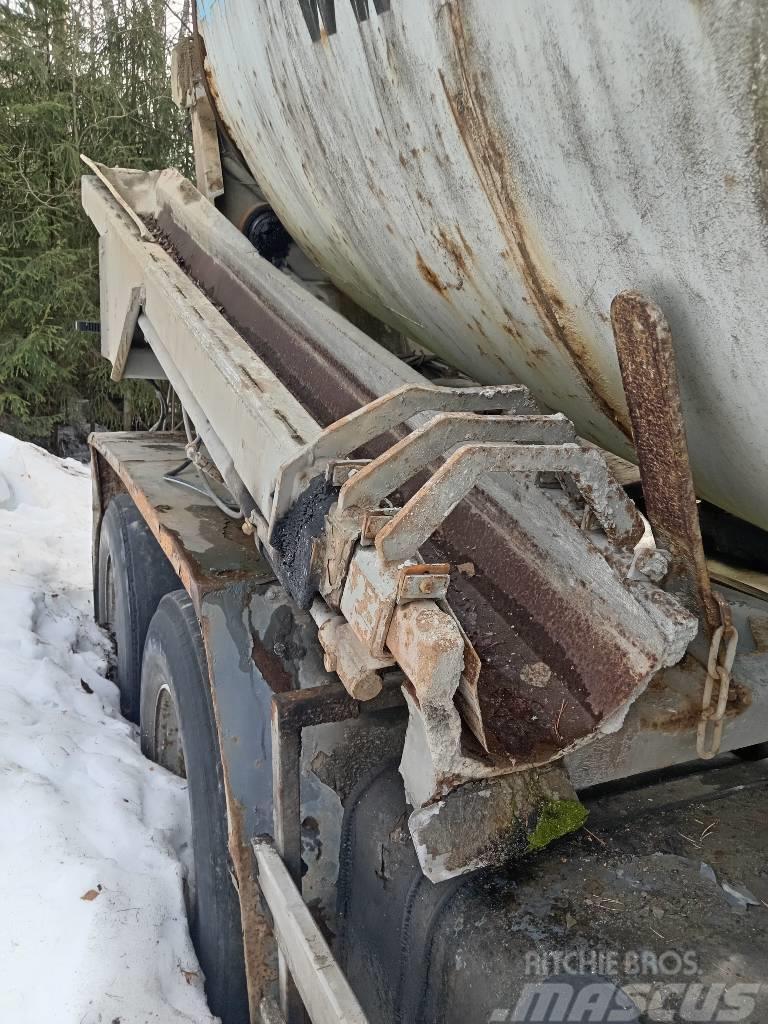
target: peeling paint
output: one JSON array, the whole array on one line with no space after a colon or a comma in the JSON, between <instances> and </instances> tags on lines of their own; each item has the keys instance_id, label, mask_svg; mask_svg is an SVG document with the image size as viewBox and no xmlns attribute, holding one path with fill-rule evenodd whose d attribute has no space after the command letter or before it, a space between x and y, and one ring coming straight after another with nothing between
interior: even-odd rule
<instances>
[{"instance_id":1,"label":"peeling paint","mask_svg":"<svg viewBox=\"0 0 768 1024\"><path fill-rule=\"evenodd\" d=\"M358 24L348 4L337 5L337 31L322 44L311 43L298 4L229 2L215 5L201 26L219 112L273 206L302 247L359 303L481 382L522 381L548 407L566 412L582 435L630 458L629 424L607 315L611 297L626 288L641 288L667 311L679 347L682 388L694 476L699 495L764 527L768 526L768 480L758 439L764 432L761 374L768 266L765 190L766 46L768 24L761 0L701 5L693 0L616 0L611 15L585 0L539 3L395 2L389 11Z\"/></svg>"}]
</instances>

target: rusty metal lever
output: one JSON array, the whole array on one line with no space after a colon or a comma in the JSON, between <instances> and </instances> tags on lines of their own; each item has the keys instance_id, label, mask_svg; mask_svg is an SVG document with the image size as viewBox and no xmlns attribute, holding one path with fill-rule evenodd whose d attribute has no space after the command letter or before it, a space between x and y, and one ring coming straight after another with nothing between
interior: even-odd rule
<instances>
[{"instance_id":1,"label":"rusty metal lever","mask_svg":"<svg viewBox=\"0 0 768 1024\"><path fill-rule=\"evenodd\" d=\"M611 319L640 471L646 512L659 547L667 548L671 556L670 589L679 589L678 596L704 619L710 636L722 624L720 609L712 591L701 535L688 451L678 378L670 328L661 309L647 297L635 291L625 291L615 297L611 305Z\"/></svg>"},{"instance_id":2,"label":"rusty metal lever","mask_svg":"<svg viewBox=\"0 0 768 1024\"><path fill-rule=\"evenodd\" d=\"M671 329L661 309L643 294L629 290L616 295L611 305L611 320L625 394L630 413L647 514L659 546L667 548L671 556L669 587L703 621L710 643L707 680L702 697L702 714L697 737L697 751L702 758L714 757L719 748L730 683L730 671L738 638L727 602L713 592L705 558L689 456ZM712 702L717 682L717 700Z\"/></svg>"}]
</instances>

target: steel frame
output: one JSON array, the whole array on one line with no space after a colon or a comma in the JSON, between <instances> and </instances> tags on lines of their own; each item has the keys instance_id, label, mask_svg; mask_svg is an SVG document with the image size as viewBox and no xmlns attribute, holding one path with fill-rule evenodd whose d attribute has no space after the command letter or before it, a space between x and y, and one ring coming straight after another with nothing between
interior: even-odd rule
<instances>
[{"instance_id":1,"label":"steel frame","mask_svg":"<svg viewBox=\"0 0 768 1024\"><path fill-rule=\"evenodd\" d=\"M257 875L261 891L270 913L284 971L295 986L295 1004L283 999L279 1016L267 1000L260 1007L262 1023L301 1024L306 1009L312 1024L367 1024L367 1019L346 978L334 958L278 851L268 839L258 838L253 841Z\"/></svg>"},{"instance_id":2,"label":"steel frame","mask_svg":"<svg viewBox=\"0 0 768 1024\"><path fill-rule=\"evenodd\" d=\"M301 769L302 733L305 728L335 722L342 722L359 716L361 706L341 684L328 684L324 686L273 695L271 712L273 809L274 821L274 846L300 898L302 890L301 825ZM281 1010L287 1024L302 1024L302 1003L308 1005L307 990L302 991L296 986L297 970L286 950L281 949L279 960L279 989ZM376 697L365 703L366 712L386 710L403 705L400 679L396 678ZM312 1016L313 1021L326 1019Z\"/></svg>"}]
</instances>

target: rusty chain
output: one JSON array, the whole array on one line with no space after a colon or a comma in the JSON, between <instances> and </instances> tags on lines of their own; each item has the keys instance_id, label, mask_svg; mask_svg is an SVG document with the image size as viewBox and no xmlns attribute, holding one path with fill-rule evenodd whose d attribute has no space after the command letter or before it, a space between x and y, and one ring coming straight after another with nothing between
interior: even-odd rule
<instances>
[{"instance_id":1,"label":"rusty chain","mask_svg":"<svg viewBox=\"0 0 768 1024\"><path fill-rule=\"evenodd\" d=\"M707 675L702 694L702 710L697 732L697 755L703 759L711 759L719 752L724 724L724 718L730 692L731 672L735 656L738 639L738 632L732 621L730 607L720 595L714 594L719 608L720 622L712 632L707 667ZM713 695L716 681L718 685L717 702L713 704Z\"/></svg>"}]
</instances>

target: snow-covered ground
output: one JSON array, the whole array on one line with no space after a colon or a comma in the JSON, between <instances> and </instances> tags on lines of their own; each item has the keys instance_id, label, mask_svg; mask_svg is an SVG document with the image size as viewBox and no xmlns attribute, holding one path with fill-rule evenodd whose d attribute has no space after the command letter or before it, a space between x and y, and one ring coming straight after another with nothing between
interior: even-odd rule
<instances>
[{"instance_id":1,"label":"snow-covered ground","mask_svg":"<svg viewBox=\"0 0 768 1024\"><path fill-rule=\"evenodd\" d=\"M183 783L140 755L135 728L120 717L116 687L105 678L110 647L92 619L90 551L90 480L87 468L0 433L0 883L0 1021L15 1024L173 1024L215 1021L207 1010L199 968L188 932L183 900L181 856L188 842L188 814Z\"/></svg>"}]
</instances>

